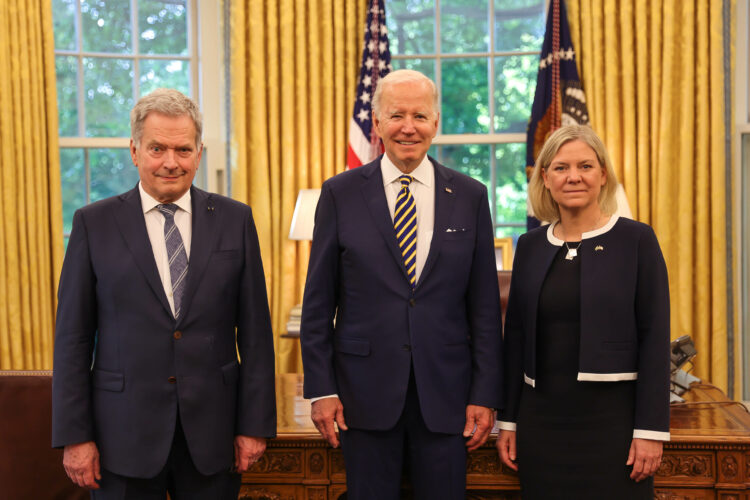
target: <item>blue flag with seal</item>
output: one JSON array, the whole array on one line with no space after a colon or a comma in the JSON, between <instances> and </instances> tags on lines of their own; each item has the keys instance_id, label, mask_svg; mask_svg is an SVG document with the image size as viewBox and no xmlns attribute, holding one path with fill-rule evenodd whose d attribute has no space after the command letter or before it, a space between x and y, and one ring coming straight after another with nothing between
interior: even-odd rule
<instances>
[{"instance_id":1,"label":"blue flag with seal","mask_svg":"<svg viewBox=\"0 0 750 500\"><path fill-rule=\"evenodd\" d=\"M527 132L526 166L527 180L531 177L536 158L548 136L562 125L575 124L589 124L589 118L585 97L576 66L575 52L572 43L564 0L550 0L546 29L540 59L535 94ZM527 201L527 230L540 226L540 221L534 217L530 205Z\"/></svg>"}]
</instances>

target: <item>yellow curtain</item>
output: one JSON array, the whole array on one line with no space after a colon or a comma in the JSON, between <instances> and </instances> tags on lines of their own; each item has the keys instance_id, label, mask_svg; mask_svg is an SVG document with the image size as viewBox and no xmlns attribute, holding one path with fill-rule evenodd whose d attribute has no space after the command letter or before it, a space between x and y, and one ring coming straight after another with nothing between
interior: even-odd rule
<instances>
[{"instance_id":1,"label":"yellow curtain","mask_svg":"<svg viewBox=\"0 0 750 500\"><path fill-rule=\"evenodd\" d=\"M53 33L50 0L3 0L0 4L0 166L0 348L0 369L50 369L52 365L52 350L56 301L56 285L62 262L62 207L61 203Z\"/></svg>"},{"instance_id":2,"label":"yellow curtain","mask_svg":"<svg viewBox=\"0 0 750 500\"><path fill-rule=\"evenodd\" d=\"M289 241L288 234L297 194L300 189L319 187L325 179L343 170L346 163L347 125L351 115L361 54L367 0L231 0L231 85L233 197L251 205L258 231L266 275L275 341L277 371L282 373L302 371L298 340L281 338L292 306L301 302L309 254L309 243Z\"/></svg>"},{"instance_id":3,"label":"yellow curtain","mask_svg":"<svg viewBox=\"0 0 750 500\"><path fill-rule=\"evenodd\" d=\"M692 335L698 352L694 374L728 390L728 349L734 352L734 384L739 389L741 382L741 352L738 334L733 345L728 345L727 334L732 318L727 318L727 244L732 236L726 232L726 139L732 135L725 125L725 80L732 75L724 69L724 7L734 10L736 0L567 0L569 21L593 128L602 136L612 157L616 172L625 189L635 218L653 225L666 259L670 279L672 336Z\"/></svg>"}]
</instances>

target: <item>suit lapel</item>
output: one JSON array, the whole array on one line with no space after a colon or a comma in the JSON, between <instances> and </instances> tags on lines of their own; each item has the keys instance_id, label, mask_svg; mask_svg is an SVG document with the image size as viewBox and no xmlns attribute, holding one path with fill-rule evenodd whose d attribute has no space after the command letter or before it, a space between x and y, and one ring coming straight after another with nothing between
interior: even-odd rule
<instances>
[{"instance_id":1,"label":"suit lapel","mask_svg":"<svg viewBox=\"0 0 750 500\"><path fill-rule=\"evenodd\" d=\"M450 170L430 158L435 170L435 205L433 234L427 259L418 281L417 286L423 282L435 264L439 255L445 233L451 218L455 203L455 189L451 180L453 176Z\"/></svg>"},{"instance_id":2,"label":"suit lapel","mask_svg":"<svg viewBox=\"0 0 750 500\"><path fill-rule=\"evenodd\" d=\"M159 276L151 244L146 227L139 191L138 187L119 196L121 204L115 211L115 219L122 234L126 245L132 254L137 266L145 277L149 285L167 312L171 316L172 312Z\"/></svg>"},{"instance_id":3,"label":"suit lapel","mask_svg":"<svg viewBox=\"0 0 750 500\"><path fill-rule=\"evenodd\" d=\"M188 315L192 301L209 260L211 251L214 245L214 240L220 214L216 214L216 209L212 201L212 195L194 187L191 187L192 219L192 235L186 287L183 295L181 309L182 313L179 318L177 326L179 327Z\"/></svg>"},{"instance_id":4,"label":"suit lapel","mask_svg":"<svg viewBox=\"0 0 750 500\"><path fill-rule=\"evenodd\" d=\"M384 239L389 250L396 263L401 270L405 280L408 282L408 277L403 260L396 238L393 223L390 216L384 189L382 174L380 167L380 161L377 160L367 165L362 167L362 174L366 179L361 189L367 206L374 223Z\"/></svg>"}]
</instances>

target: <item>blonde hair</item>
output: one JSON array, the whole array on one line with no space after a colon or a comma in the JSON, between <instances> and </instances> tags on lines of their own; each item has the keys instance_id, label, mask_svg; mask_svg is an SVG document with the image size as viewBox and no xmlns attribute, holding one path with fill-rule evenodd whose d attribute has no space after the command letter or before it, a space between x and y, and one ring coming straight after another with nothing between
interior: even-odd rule
<instances>
[{"instance_id":1,"label":"blonde hair","mask_svg":"<svg viewBox=\"0 0 750 500\"><path fill-rule=\"evenodd\" d=\"M535 216L541 221L553 222L560 219L560 212L558 204L552 197L550 191L546 188L542 175L542 171L546 172L554 158L564 144L578 139L593 149L599 163L606 173L606 183L602 187L598 197L598 203L603 215L613 215L617 210L616 191L618 182L610 159L604 144L590 126L580 125L566 125L553 132L545 142L536 160L532 175L528 187L528 197Z\"/></svg>"},{"instance_id":2,"label":"blonde hair","mask_svg":"<svg viewBox=\"0 0 750 500\"><path fill-rule=\"evenodd\" d=\"M379 117L382 94L386 86L400 83L413 82L423 83L431 92L432 96L433 112L437 113L438 107L438 94L436 85L430 78L418 71L407 69L401 69L389 73L384 77L378 80L377 86L372 99L372 109L375 115Z\"/></svg>"},{"instance_id":3,"label":"blonde hair","mask_svg":"<svg viewBox=\"0 0 750 500\"><path fill-rule=\"evenodd\" d=\"M182 93L173 89L159 88L140 98L130 113L131 137L136 147L139 147L143 131L143 124L150 113L154 112L173 117L188 116L194 123L196 134L196 146L200 146L202 134L202 116L198 106L193 100Z\"/></svg>"}]
</instances>

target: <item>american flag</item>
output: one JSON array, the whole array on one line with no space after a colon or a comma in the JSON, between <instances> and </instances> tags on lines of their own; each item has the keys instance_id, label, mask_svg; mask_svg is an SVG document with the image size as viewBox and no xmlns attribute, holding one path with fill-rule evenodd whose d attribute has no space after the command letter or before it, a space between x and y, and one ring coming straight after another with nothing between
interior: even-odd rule
<instances>
[{"instance_id":1,"label":"american flag","mask_svg":"<svg viewBox=\"0 0 750 500\"><path fill-rule=\"evenodd\" d=\"M370 0L368 10L364 36L364 46L353 114L350 124L347 157L347 170L370 162L383 152L382 143L373 130L371 101L379 78L383 77L392 70L385 16L385 9L384 0Z\"/></svg>"},{"instance_id":2,"label":"american flag","mask_svg":"<svg viewBox=\"0 0 750 500\"><path fill-rule=\"evenodd\" d=\"M575 57L564 1L560 0L550 0L546 29L540 59L534 100L530 119L527 130L526 166L527 178L530 178L536 158L548 136L562 125L575 124L588 124L589 120L585 97L576 66ZM531 229L539 226L540 222L532 214L528 204L527 228Z\"/></svg>"}]
</instances>

